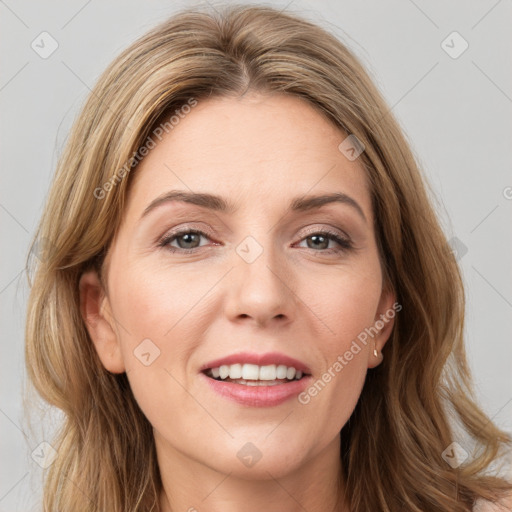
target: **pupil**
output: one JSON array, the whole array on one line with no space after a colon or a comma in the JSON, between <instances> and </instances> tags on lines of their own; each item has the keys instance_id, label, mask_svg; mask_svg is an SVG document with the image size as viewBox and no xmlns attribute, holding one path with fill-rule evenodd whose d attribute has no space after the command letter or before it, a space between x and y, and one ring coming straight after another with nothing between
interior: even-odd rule
<instances>
[{"instance_id":1,"label":"pupil","mask_svg":"<svg viewBox=\"0 0 512 512\"><path fill-rule=\"evenodd\" d=\"M327 248L328 243L328 239L326 237L317 235L312 235L310 238L310 239L315 240L323 240L322 248ZM319 248L318 243L317 245L313 247ZM326 243L327 241L327 245Z\"/></svg>"},{"instance_id":2,"label":"pupil","mask_svg":"<svg viewBox=\"0 0 512 512\"><path fill-rule=\"evenodd\" d=\"M195 233L188 233L183 235L179 238L185 240L185 244L193 243L194 242L193 237L197 237L198 235ZM184 248L191 248L189 247L181 247ZM182 245L181 243L180 245ZM197 243L197 240L196 241Z\"/></svg>"}]
</instances>

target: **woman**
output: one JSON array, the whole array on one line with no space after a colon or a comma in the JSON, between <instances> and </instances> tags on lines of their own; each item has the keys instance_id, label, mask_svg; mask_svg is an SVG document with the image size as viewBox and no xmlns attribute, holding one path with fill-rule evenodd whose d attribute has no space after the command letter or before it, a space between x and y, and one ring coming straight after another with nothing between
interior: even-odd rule
<instances>
[{"instance_id":1,"label":"woman","mask_svg":"<svg viewBox=\"0 0 512 512\"><path fill-rule=\"evenodd\" d=\"M189 9L173 17L130 46L103 74L78 118L61 159L37 235L47 248L34 274L27 318L26 351L28 374L42 397L65 413L65 423L53 445L59 454L48 470L44 499L45 510L174 511L230 510L439 511L468 511L500 502L504 511L512 483L487 471L512 443L475 404L463 346L464 290L458 267L426 194L421 175L402 133L362 66L343 44L314 24L271 8L235 6L218 15Z\"/></svg>"}]
</instances>

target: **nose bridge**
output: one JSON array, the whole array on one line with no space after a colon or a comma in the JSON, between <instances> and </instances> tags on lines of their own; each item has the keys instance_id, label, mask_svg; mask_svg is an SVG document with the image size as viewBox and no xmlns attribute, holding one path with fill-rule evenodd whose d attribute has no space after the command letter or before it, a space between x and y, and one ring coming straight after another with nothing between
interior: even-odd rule
<instances>
[{"instance_id":1,"label":"nose bridge","mask_svg":"<svg viewBox=\"0 0 512 512\"><path fill-rule=\"evenodd\" d=\"M264 323L276 317L291 319L293 314L294 296L292 291L293 281L291 274L286 266L286 258L279 252L272 238L272 233L264 232L257 235L248 235L235 247L236 257L235 267L232 273L231 289L228 309L228 313L231 317L248 316L253 318L259 323Z\"/></svg>"}]
</instances>

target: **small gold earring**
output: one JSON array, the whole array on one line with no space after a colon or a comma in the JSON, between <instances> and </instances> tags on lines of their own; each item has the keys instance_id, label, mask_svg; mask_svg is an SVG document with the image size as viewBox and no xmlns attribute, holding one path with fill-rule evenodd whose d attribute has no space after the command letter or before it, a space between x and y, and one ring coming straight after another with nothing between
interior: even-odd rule
<instances>
[{"instance_id":1,"label":"small gold earring","mask_svg":"<svg viewBox=\"0 0 512 512\"><path fill-rule=\"evenodd\" d=\"M375 357L378 357L378 352L376 348L374 348L373 353Z\"/></svg>"}]
</instances>

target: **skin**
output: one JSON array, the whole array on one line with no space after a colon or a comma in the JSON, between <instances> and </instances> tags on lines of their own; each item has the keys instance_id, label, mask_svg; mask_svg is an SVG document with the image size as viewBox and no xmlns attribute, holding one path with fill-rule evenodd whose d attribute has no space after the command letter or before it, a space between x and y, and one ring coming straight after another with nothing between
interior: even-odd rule
<instances>
[{"instance_id":1,"label":"skin","mask_svg":"<svg viewBox=\"0 0 512 512\"><path fill-rule=\"evenodd\" d=\"M380 331L306 406L295 397L275 407L253 408L229 401L212 391L199 376L200 367L207 362L240 351L259 352L280 351L309 365L315 380L328 370L364 329L372 326L396 301L394 294L384 288L373 224L371 201L366 175L358 160L349 161L337 147L347 137L308 103L294 96L250 94L240 98L215 98L202 101L146 156L134 173L123 219L106 259L106 291L93 270L83 275L80 282L82 310L93 343L105 368L114 373L126 372L138 404L152 425L164 488L160 503L162 511L260 511L333 510L336 502L345 504L343 483L340 478L339 432L349 418L359 398L367 371L382 362L381 351L392 330L392 318ZM165 191L178 190L218 194L238 205L236 213L221 213L183 202L164 203L140 220L145 208ZM366 221L348 204L333 203L305 212L285 213L294 196L336 192L349 194L362 208ZM200 229L208 234L191 240L182 236L169 243L173 249L195 248L192 254L173 252L156 241L177 228ZM254 262L248 264L235 250L247 236L252 236L264 250ZM148 337L161 353L148 367L133 354L137 346ZM311 237L328 228L352 241L354 249L346 251L333 240L316 242ZM250 468L242 464L236 454L248 441L255 445L263 457Z\"/></svg>"}]
</instances>

